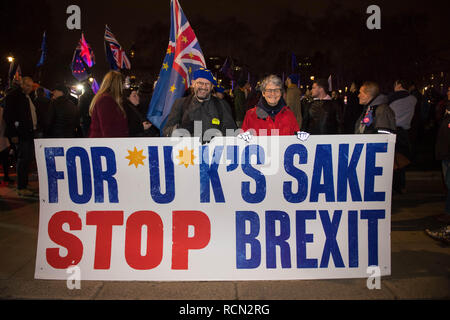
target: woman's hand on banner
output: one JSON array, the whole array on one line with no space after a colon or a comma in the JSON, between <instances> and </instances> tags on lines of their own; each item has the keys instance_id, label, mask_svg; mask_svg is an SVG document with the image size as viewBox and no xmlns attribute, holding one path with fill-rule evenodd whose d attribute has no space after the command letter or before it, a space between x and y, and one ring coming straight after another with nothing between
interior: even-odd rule
<instances>
[{"instance_id":1,"label":"woman's hand on banner","mask_svg":"<svg viewBox=\"0 0 450 320\"><path fill-rule=\"evenodd\" d=\"M237 137L243 140L248 143L253 137L249 131L243 133L238 135Z\"/></svg>"},{"instance_id":2,"label":"woman's hand on banner","mask_svg":"<svg viewBox=\"0 0 450 320\"><path fill-rule=\"evenodd\" d=\"M303 142L307 140L309 138L310 134L306 132L302 131L298 131L297 134L297 138Z\"/></svg>"}]
</instances>

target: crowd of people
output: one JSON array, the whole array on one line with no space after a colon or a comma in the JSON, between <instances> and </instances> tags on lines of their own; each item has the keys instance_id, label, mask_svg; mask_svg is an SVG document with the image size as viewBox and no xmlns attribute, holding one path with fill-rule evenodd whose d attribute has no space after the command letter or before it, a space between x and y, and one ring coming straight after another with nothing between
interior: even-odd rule
<instances>
[{"instance_id":1,"label":"crowd of people","mask_svg":"<svg viewBox=\"0 0 450 320\"><path fill-rule=\"evenodd\" d=\"M441 161L444 177L449 191L450 135L450 86L446 97L430 105L430 98L419 93L412 82L398 78L392 85L392 93L381 94L379 84L368 80L360 84L353 82L343 100L338 91L328 92L328 80L318 79L313 81L311 89L304 92L299 88L297 75L289 75L284 83L277 75L268 75L253 88L245 79L238 80L234 90L227 91L219 84L209 70L202 68L193 73L191 86L184 96L176 100L163 127L159 129L146 119L152 89L145 83L137 88L124 88L124 79L119 71L111 71L106 74L97 93L93 93L89 85L79 99L74 99L65 85L56 85L51 92L52 96L48 98L42 88L35 89L33 78L24 77L10 88L1 102L0 115L0 162L3 166L4 181L10 184L8 159L13 149L16 159L17 181L17 193L21 196L34 196L34 192L28 188L28 173L34 154L34 138L69 138L86 137L93 138L182 136L186 134L199 135L205 144L216 135L225 135L229 132L242 132L238 136L248 141L254 135L295 135L301 140L307 139L308 135L347 134L387 134L392 133L397 134L394 167L393 192L404 193L406 184L405 170L414 158L417 139L431 128L436 142L435 159ZM450 190L446 202L445 214L440 219L448 223L450 219ZM201 131L196 132L196 122L201 122Z\"/></svg>"}]
</instances>

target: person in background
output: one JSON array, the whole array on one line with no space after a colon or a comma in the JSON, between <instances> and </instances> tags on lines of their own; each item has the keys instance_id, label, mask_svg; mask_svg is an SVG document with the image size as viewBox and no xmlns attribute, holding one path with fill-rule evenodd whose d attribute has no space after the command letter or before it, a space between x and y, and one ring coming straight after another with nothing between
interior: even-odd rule
<instances>
[{"instance_id":1,"label":"person in background","mask_svg":"<svg viewBox=\"0 0 450 320\"><path fill-rule=\"evenodd\" d=\"M234 90L233 92L234 100L234 106L236 118L236 123L238 127L240 127L244 118L246 111L246 88L247 80L242 78L237 81L237 86Z\"/></svg>"},{"instance_id":2,"label":"person in background","mask_svg":"<svg viewBox=\"0 0 450 320\"><path fill-rule=\"evenodd\" d=\"M89 136L90 138L115 137L129 137L128 123L123 105L122 97L123 83L122 74L117 71L110 71L105 76L99 90L92 100L89 109L89 114L91 117L91 122Z\"/></svg>"},{"instance_id":3,"label":"person in background","mask_svg":"<svg viewBox=\"0 0 450 320\"><path fill-rule=\"evenodd\" d=\"M44 88L40 87L39 86L36 90L36 97L34 101L34 104L36 108L37 122L37 137L43 137L45 128L48 126L48 114L50 106L50 100L46 95Z\"/></svg>"},{"instance_id":4,"label":"person in background","mask_svg":"<svg viewBox=\"0 0 450 320\"><path fill-rule=\"evenodd\" d=\"M285 95L286 103L294 113L300 128L302 127L302 122L301 99L301 92L298 86L298 76L295 74L290 74L285 81L286 87L287 87Z\"/></svg>"},{"instance_id":5,"label":"person in background","mask_svg":"<svg viewBox=\"0 0 450 320\"><path fill-rule=\"evenodd\" d=\"M349 92L347 96L347 103L344 107L343 124L343 134L354 134L355 128L355 122L360 116L363 110L363 106L359 104L358 92L359 88L357 86L355 82L352 82Z\"/></svg>"},{"instance_id":6,"label":"person in background","mask_svg":"<svg viewBox=\"0 0 450 320\"><path fill-rule=\"evenodd\" d=\"M128 123L129 135L131 137L155 137L160 136L159 131L155 126L144 117L141 114L138 109L139 103L140 98L136 90L129 89L125 89L123 93L123 104L126 114Z\"/></svg>"},{"instance_id":7,"label":"person in background","mask_svg":"<svg viewBox=\"0 0 450 320\"><path fill-rule=\"evenodd\" d=\"M30 77L23 77L19 87L9 93L6 97L4 113L3 117L6 123L6 130L5 134L10 138L11 143L16 144L17 160L16 166L17 174L17 194L24 197L35 196L34 192L28 188L28 177L30 166L34 156L34 139L37 126L37 118L35 106L30 96L33 91L34 80Z\"/></svg>"},{"instance_id":8,"label":"person in background","mask_svg":"<svg viewBox=\"0 0 450 320\"><path fill-rule=\"evenodd\" d=\"M144 81L139 85L137 93L139 97L139 104L137 107L138 111L140 112L142 116L146 118L147 116L148 111L150 103L152 97L153 87L148 81Z\"/></svg>"},{"instance_id":9,"label":"person in background","mask_svg":"<svg viewBox=\"0 0 450 320\"><path fill-rule=\"evenodd\" d=\"M48 113L48 125L45 129L45 137L52 138L72 138L76 137L76 130L79 124L79 115L77 106L68 98L69 90L65 85L57 85L52 92L52 99Z\"/></svg>"},{"instance_id":10,"label":"person in background","mask_svg":"<svg viewBox=\"0 0 450 320\"><path fill-rule=\"evenodd\" d=\"M227 103L230 108L229 110L232 115L233 119L235 118L234 111L235 111L234 108L231 107L233 104L231 97L226 93L225 89L222 85L218 84L218 85L214 87L214 90L213 95L220 99L221 99L227 102Z\"/></svg>"},{"instance_id":11,"label":"person in background","mask_svg":"<svg viewBox=\"0 0 450 320\"><path fill-rule=\"evenodd\" d=\"M3 118L3 116L4 108L0 106L0 165L2 165L3 169L3 181L11 185L12 181L9 177L9 161L10 143L7 137L4 135L6 127L6 124Z\"/></svg>"},{"instance_id":12,"label":"person in background","mask_svg":"<svg viewBox=\"0 0 450 320\"><path fill-rule=\"evenodd\" d=\"M359 98L359 103L364 106L362 113L355 123L355 134L393 133L396 132L395 114L388 104L388 98L384 95L380 94L379 86L377 83L370 81L365 81L360 89Z\"/></svg>"},{"instance_id":13,"label":"person in background","mask_svg":"<svg viewBox=\"0 0 450 320\"><path fill-rule=\"evenodd\" d=\"M439 127L437 137L435 149L435 155L437 160L441 160L442 164L442 171L444 180L447 190L445 209L445 213L437 217L438 221L442 222L446 225L436 230L432 230L426 229L425 232L434 239L445 242L446 244L450 244L450 85L447 92L447 99L445 106L444 114Z\"/></svg>"},{"instance_id":14,"label":"person in background","mask_svg":"<svg viewBox=\"0 0 450 320\"><path fill-rule=\"evenodd\" d=\"M89 108L93 98L95 95L91 86L89 82L86 82L84 86L85 87L85 91L84 92L79 99L78 106L78 110L80 117L80 125L83 137L88 137L89 135L89 130L91 122L91 118L89 114Z\"/></svg>"},{"instance_id":15,"label":"person in background","mask_svg":"<svg viewBox=\"0 0 450 320\"><path fill-rule=\"evenodd\" d=\"M412 158L411 153L411 149L409 135L409 131L411 127L411 122L414 115L417 99L408 92L409 84L406 80L397 80L394 84L394 91L388 98L389 107L394 111L396 122L396 132L397 136L396 141L396 150L393 181L393 190L400 194L404 192L406 185L406 167L410 162Z\"/></svg>"},{"instance_id":16,"label":"person in background","mask_svg":"<svg viewBox=\"0 0 450 320\"><path fill-rule=\"evenodd\" d=\"M324 79L318 79L313 82L311 93L313 101L305 105L305 108L303 116L303 130L311 134L337 134L341 133L341 115L339 105L336 101L333 101L326 91L328 87L328 81Z\"/></svg>"}]
</instances>

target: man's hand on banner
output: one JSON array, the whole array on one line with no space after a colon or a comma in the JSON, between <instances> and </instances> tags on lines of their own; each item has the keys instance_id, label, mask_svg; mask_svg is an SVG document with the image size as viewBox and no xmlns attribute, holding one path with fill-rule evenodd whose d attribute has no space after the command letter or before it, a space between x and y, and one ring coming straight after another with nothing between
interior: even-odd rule
<instances>
[{"instance_id":1,"label":"man's hand on banner","mask_svg":"<svg viewBox=\"0 0 450 320\"><path fill-rule=\"evenodd\" d=\"M238 135L237 137L243 140L248 143L253 137L250 133L249 131L243 133Z\"/></svg>"},{"instance_id":2,"label":"man's hand on banner","mask_svg":"<svg viewBox=\"0 0 450 320\"><path fill-rule=\"evenodd\" d=\"M297 138L303 142L307 140L309 138L310 134L306 132L300 131L298 131L297 134Z\"/></svg>"}]
</instances>

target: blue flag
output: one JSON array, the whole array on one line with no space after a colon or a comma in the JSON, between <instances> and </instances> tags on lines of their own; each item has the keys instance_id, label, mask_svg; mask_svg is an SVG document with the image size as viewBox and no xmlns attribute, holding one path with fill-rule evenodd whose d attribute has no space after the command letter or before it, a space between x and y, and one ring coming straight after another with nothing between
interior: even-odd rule
<instances>
[{"instance_id":1,"label":"blue flag","mask_svg":"<svg viewBox=\"0 0 450 320\"><path fill-rule=\"evenodd\" d=\"M183 96L184 92L190 85L192 75L198 68L206 68L205 60L197 39L177 0L171 0L171 25L169 43L156 86L149 106L147 117L150 122L162 131L173 104L175 100Z\"/></svg>"},{"instance_id":2,"label":"blue flag","mask_svg":"<svg viewBox=\"0 0 450 320\"><path fill-rule=\"evenodd\" d=\"M46 32L44 32L43 37L42 43L41 46L41 54L40 59L37 65L37 67L41 67L44 63L46 58L47 53L46 36Z\"/></svg>"}]
</instances>

